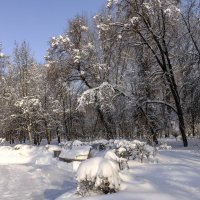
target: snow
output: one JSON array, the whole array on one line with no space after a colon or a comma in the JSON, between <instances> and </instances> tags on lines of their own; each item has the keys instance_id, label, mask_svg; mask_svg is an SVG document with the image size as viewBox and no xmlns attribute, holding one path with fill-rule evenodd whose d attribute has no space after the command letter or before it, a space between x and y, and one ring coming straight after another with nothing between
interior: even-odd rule
<instances>
[{"instance_id":1,"label":"snow","mask_svg":"<svg viewBox=\"0 0 200 200\"><path fill-rule=\"evenodd\" d=\"M6 138L0 138L0 145L4 144L6 140L4 139Z\"/></svg>"},{"instance_id":2,"label":"snow","mask_svg":"<svg viewBox=\"0 0 200 200\"><path fill-rule=\"evenodd\" d=\"M93 105L98 102L99 102L101 109L102 110L106 110L107 106L108 107L111 109L113 109L113 107L112 103L113 97L115 93L115 91L112 85L107 82L103 82L102 84L97 87L93 88L94 89L89 89L83 92L79 98L78 99L78 105L77 110L81 111L85 111L85 107L86 107L89 105Z\"/></svg>"},{"instance_id":3,"label":"snow","mask_svg":"<svg viewBox=\"0 0 200 200\"><path fill-rule=\"evenodd\" d=\"M122 39L122 35L120 33L117 37L118 39Z\"/></svg>"},{"instance_id":4,"label":"snow","mask_svg":"<svg viewBox=\"0 0 200 200\"><path fill-rule=\"evenodd\" d=\"M43 147L36 147L28 145L17 145L13 147L7 146L0 146L0 165L17 164L29 164L46 165L50 165L55 162L55 159L53 157L53 151L55 148L55 146L50 147L52 146L51 145Z\"/></svg>"},{"instance_id":5,"label":"snow","mask_svg":"<svg viewBox=\"0 0 200 200\"><path fill-rule=\"evenodd\" d=\"M77 171L77 177L76 179L78 183L78 188L77 188L80 193L84 192L85 187L81 188L82 181L83 182L89 182L89 185L93 185L91 184L94 183L94 188L98 188L99 187L103 188L106 180L106 183L108 183L108 187L111 189L119 190L120 184L119 170L119 166L117 162L101 157L96 157L87 160L81 163Z\"/></svg>"},{"instance_id":6,"label":"snow","mask_svg":"<svg viewBox=\"0 0 200 200\"><path fill-rule=\"evenodd\" d=\"M168 140L171 142L166 146L172 146L172 150L163 150L159 151L157 158L158 164L150 163L142 163L133 161L129 161L129 165L130 169L126 170L120 172L121 183L120 187L120 191L116 193L107 195L98 195L89 197L81 198L70 191L60 196L57 200L62 200L67 199L74 200L72 199L91 200L116 200L120 199L127 200L145 200L149 199L158 200L175 200L179 199L186 200L199 200L200 192L200 153L190 147L186 148L180 148L179 144L174 140Z\"/></svg>"},{"instance_id":7,"label":"snow","mask_svg":"<svg viewBox=\"0 0 200 200\"><path fill-rule=\"evenodd\" d=\"M80 140L76 140L72 142L72 146L79 146L83 145L83 142L79 141Z\"/></svg>"},{"instance_id":8,"label":"snow","mask_svg":"<svg viewBox=\"0 0 200 200\"><path fill-rule=\"evenodd\" d=\"M164 13L170 17L173 16L179 17L178 16L180 13L180 9L178 8L174 5L170 5L167 9L164 10Z\"/></svg>"},{"instance_id":9,"label":"snow","mask_svg":"<svg viewBox=\"0 0 200 200\"><path fill-rule=\"evenodd\" d=\"M81 30L86 31L88 30L88 27L86 26L81 26Z\"/></svg>"},{"instance_id":10,"label":"snow","mask_svg":"<svg viewBox=\"0 0 200 200\"><path fill-rule=\"evenodd\" d=\"M181 142L171 138L161 141L167 146L171 146L171 149L164 148L158 151L157 159L157 163L141 163L138 161L129 160L129 170L124 170L119 172L120 182L119 192L106 195L98 195L82 198L76 192L76 182L72 164L64 163L53 157L53 150L61 148L55 145L51 145L40 147L31 147L28 145L18 145L14 147L6 146L0 146L0 192L1 194L0 199L7 200L15 199L16 200L35 200L39 199L48 200L62 200L66 199L73 200L77 199L86 200L116 200L120 199L127 200L145 200L149 199L158 200L199 200L200 192L200 153L199 140L195 139L189 142L189 148L183 148ZM95 174L112 175L115 170L102 170L107 168L108 163L113 162L107 159L103 166L99 163L106 158L100 157L98 162L86 164L84 171L88 171L93 168L91 178ZM83 161L88 162L89 160Z\"/></svg>"},{"instance_id":11,"label":"snow","mask_svg":"<svg viewBox=\"0 0 200 200\"><path fill-rule=\"evenodd\" d=\"M110 150L108 151L107 151L104 157L105 158L110 160L115 161L119 163L120 162L120 158L115 154L115 150Z\"/></svg>"},{"instance_id":12,"label":"snow","mask_svg":"<svg viewBox=\"0 0 200 200\"><path fill-rule=\"evenodd\" d=\"M63 162L59 162L57 159L53 158L53 150L61 148L55 145L50 145L41 147L37 147L26 145L17 145L13 147L7 146L0 146L0 178L1 176L0 185L0 199L5 200L9 200L13 199L18 200L33 200L44 199L53 200L67 191L75 187L74 173L72 171L72 165Z\"/></svg>"},{"instance_id":13,"label":"snow","mask_svg":"<svg viewBox=\"0 0 200 200\"><path fill-rule=\"evenodd\" d=\"M53 200L64 193L66 191L76 186L75 185L73 177L74 176L67 164L65 166L53 165L43 166L45 165L40 166L34 165L0 165L0 174L1 178L0 183L0 199L5 200L12 200L10 199L17 200L43 200L47 199L49 200Z\"/></svg>"},{"instance_id":14,"label":"snow","mask_svg":"<svg viewBox=\"0 0 200 200\"><path fill-rule=\"evenodd\" d=\"M103 160L103 158L101 157L94 157L96 158L92 158L85 161L81 163L78 169L77 174L77 178L76 178L79 182L86 179L91 181L95 181L94 180L97 175L99 168L100 165Z\"/></svg>"},{"instance_id":15,"label":"snow","mask_svg":"<svg viewBox=\"0 0 200 200\"><path fill-rule=\"evenodd\" d=\"M72 159L79 160L83 160L87 159L90 151L90 146L75 146L71 149L62 149L61 153L59 157L61 158Z\"/></svg>"},{"instance_id":16,"label":"snow","mask_svg":"<svg viewBox=\"0 0 200 200\"><path fill-rule=\"evenodd\" d=\"M172 147L168 145L166 144L168 143L163 143L165 144L161 144L158 148L161 150L168 150L172 149Z\"/></svg>"},{"instance_id":17,"label":"snow","mask_svg":"<svg viewBox=\"0 0 200 200\"><path fill-rule=\"evenodd\" d=\"M77 172L78 169L80 164L81 164L81 161L74 161L72 162L73 168L73 172Z\"/></svg>"},{"instance_id":18,"label":"snow","mask_svg":"<svg viewBox=\"0 0 200 200\"><path fill-rule=\"evenodd\" d=\"M101 186L102 182L104 178L107 178L107 180L111 189L115 189L119 190L120 184L120 179L118 171L119 171L119 165L116 163L112 161L107 159L103 159L103 160L99 166L98 172L97 174L97 178L95 183L95 187Z\"/></svg>"},{"instance_id":19,"label":"snow","mask_svg":"<svg viewBox=\"0 0 200 200\"><path fill-rule=\"evenodd\" d=\"M132 24L134 24L138 22L139 20L139 18L137 17L132 17L130 20Z\"/></svg>"},{"instance_id":20,"label":"snow","mask_svg":"<svg viewBox=\"0 0 200 200\"><path fill-rule=\"evenodd\" d=\"M101 23L98 25L97 24L97 28L103 31L108 31L109 29L109 25L108 25Z\"/></svg>"},{"instance_id":21,"label":"snow","mask_svg":"<svg viewBox=\"0 0 200 200\"><path fill-rule=\"evenodd\" d=\"M117 4L118 2L118 0L107 0L107 7L110 8L111 8L113 4Z\"/></svg>"}]
</instances>

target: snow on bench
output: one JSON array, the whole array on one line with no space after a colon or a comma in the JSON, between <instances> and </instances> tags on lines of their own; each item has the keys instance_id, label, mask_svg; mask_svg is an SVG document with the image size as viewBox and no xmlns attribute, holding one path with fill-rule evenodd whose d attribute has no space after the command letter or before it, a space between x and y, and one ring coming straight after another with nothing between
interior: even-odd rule
<instances>
[{"instance_id":1,"label":"snow on bench","mask_svg":"<svg viewBox=\"0 0 200 200\"><path fill-rule=\"evenodd\" d=\"M78 147L74 147L71 149L62 149L62 150L59 156L59 159L66 162L81 161L83 161L87 159L89 155L91 147L89 146L76 146Z\"/></svg>"}]
</instances>

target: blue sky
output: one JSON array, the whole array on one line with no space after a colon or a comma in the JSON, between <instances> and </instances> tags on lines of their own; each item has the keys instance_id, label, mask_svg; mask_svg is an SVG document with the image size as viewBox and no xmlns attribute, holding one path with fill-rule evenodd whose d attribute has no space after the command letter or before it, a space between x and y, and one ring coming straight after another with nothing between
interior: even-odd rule
<instances>
[{"instance_id":1,"label":"blue sky","mask_svg":"<svg viewBox=\"0 0 200 200\"><path fill-rule=\"evenodd\" d=\"M0 0L0 41L3 45L3 49L4 53L11 55L13 51L15 40L19 43L25 40L29 43L35 58L40 62L43 62L43 57L48 47L48 40L53 36L59 35L63 33L66 29L67 25L67 21L75 16L75 15L84 13L88 16L92 16L102 8L106 0Z\"/></svg>"}]
</instances>

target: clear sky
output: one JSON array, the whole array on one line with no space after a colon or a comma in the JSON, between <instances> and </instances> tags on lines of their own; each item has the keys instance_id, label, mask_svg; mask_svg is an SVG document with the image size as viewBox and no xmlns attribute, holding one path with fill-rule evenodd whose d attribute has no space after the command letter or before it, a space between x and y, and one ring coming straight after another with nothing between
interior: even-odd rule
<instances>
[{"instance_id":1,"label":"clear sky","mask_svg":"<svg viewBox=\"0 0 200 200\"><path fill-rule=\"evenodd\" d=\"M43 62L43 58L48 47L48 41L51 37L62 34L66 29L68 20L73 18L76 14L85 14L88 16L92 16L102 8L106 0L0 0L0 41L3 45L3 49L4 53L11 55L13 51L14 43L16 41L19 43L25 40L29 43L35 58L40 62Z\"/></svg>"}]
</instances>

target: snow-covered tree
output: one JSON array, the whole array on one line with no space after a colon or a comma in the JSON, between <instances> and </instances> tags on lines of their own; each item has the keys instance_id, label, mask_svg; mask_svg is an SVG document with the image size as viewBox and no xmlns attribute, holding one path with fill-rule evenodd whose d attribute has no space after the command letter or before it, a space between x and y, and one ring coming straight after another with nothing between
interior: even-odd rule
<instances>
[{"instance_id":1,"label":"snow-covered tree","mask_svg":"<svg viewBox=\"0 0 200 200\"><path fill-rule=\"evenodd\" d=\"M39 125L41 126L43 114L43 111L42 106L40 101L37 97L33 97L29 96L28 97L24 97L16 101L14 105L15 105L16 109L16 113L11 116L13 118L16 120L18 120L18 119L22 122L21 126L28 132L28 136L30 144L33 144L33 134L36 134L37 130L37 126Z\"/></svg>"},{"instance_id":2,"label":"snow-covered tree","mask_svg":"<svg viewBox=\"0 0 200 200\"><path fill-rule=\"evenodd\" d=\"M128 37L133 39L137 39L139 41L134 40L131 43L133 46L137 44L140 47L147 48L155 60L151 61L155 63L154 72L161 70L166 80L173 98L179 122L180 131L182 135L184 146L187 146L187 140L185 130L185 126L182 107L178 89L177 80L174 68L176 67L177 61L179 58L176 53L177 47L176 41L179 36L178 29L179 31L179 22L181 19L181 12L177 5L177 1L171 0L172 1L160 0L147 1L133 0L128 1L124 0L119 1L108 1L108 7L114 12L121 13L122 19L113 23L109 23L108 30L115 26L119 27L118 32L122 35L122 39ZM173 58L169 55L175 55Z\"/></svg>"}]
</instances>

